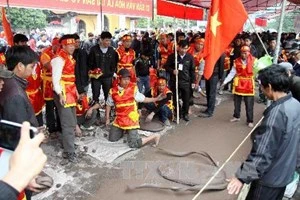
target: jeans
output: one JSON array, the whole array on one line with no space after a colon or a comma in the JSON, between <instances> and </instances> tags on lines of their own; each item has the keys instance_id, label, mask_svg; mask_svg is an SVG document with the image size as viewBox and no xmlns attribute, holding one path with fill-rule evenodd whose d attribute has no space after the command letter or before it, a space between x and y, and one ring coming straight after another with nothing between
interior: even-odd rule
<instances>
[{"instance_id":1,"label":"jeans","mask_svg":"<svg viewBox=\"0 0 300 200\"><path fill-rule=\"evenodd\" d=\"M163 105L163 106L159 108L157 113L156 113L161 121L164 122L168 119L170 119L171 118L173 113L172 112L170 108L166 105ZM156 107L154 103L147 103L149 104L145 104L145 107L151 112L157 109L156 108Z\"/></svg>"},{"instance_id":2,"label":"jeans","mask_svg":"<svg viewBox=\"0 0 300 200\"><path fill-rule=\"evenodd\" d=\"M217 86L219 79L218 74L213 74L208 81L207 79L206 82L206 87L207 109L207 113L212 116L215 108L216 97L217 91Z\"/></svg>"},{"instance_id":3,"label":"jeans","mask_svg":"<svg viewBox=\"0 0 300 200\"><path fill-rule=\"evenodd\" d=\"M144 94L148 92L150 89L150 80L149 76L139 76L138 79L139 77L139 81L137 83L139 91L139 92ZM144 89L143 91L143 87L144 85Z\"/></svg>"}]
</instances>

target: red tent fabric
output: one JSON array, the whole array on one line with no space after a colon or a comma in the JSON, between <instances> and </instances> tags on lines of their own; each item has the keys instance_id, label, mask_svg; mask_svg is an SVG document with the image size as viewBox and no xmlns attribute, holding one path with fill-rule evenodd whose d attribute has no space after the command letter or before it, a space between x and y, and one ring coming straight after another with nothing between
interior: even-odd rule
<instances>
[{"instance_id":1,"label":"red tent fabric","mask_svg":"<svg viewBox=\"0 0 300 200\"><path fill-rule=\"evenodd\" d=\"M162 15L172 17L184 19L195 20L203 20L203 13L204 13L202 8L192 6L188 5L185 5L164 0L157 0L157 13L158 15Z\"/></svg>"},{"instance_id":2,"label":"red tent fabric","mask_svg":"<svg viewBox=\"0 0 300 200\"><path fill-rule=\"evenodd\" d=\"M271 7L281 2L282 1L276 0L242 0L242 2L248 14L249 14L253 13L257 11L264 10L269 7ZM167 0L170 2L175 2L183 4L185 4L202 8L208 9L211 5L211 0ZM294 10L300 7L300 0L289 0L290 3L287 4L287 10Z\"/></svg>"},{"instance_id":3,"label":"red tent fabric","mask_svg":"<svg viewBox=\"0 0 300 200\"><path fill-rule=\"evenodd\" d=\"M266 27L267 25L267 19L258 17L258 18L255 19L255 23L257 26Z\"/></svg>"}]
</instances>

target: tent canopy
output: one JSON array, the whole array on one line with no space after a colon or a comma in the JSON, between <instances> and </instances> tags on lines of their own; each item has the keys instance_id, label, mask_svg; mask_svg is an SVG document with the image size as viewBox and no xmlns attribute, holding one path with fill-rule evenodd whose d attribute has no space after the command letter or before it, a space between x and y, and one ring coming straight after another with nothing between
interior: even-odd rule
<instances>
[{"instance_id":1,"label":"tent canopy","mask_svg":"<svg viewBox=\"0 0 300 200\"><path fill-rule=\"evenodd\" d=\"M242 0L243 3L245 8L249 14L255 12L262 10L264 10L269 7L275 6L283 1L279 0ZM191 5L198 7L205 8L209 8L211 4L211 0L167 0L170 1L177 2L179 3ZM292 9L292 10L296 9L297 5L300 6L300 0L290 0L290 3L288 3L287 8L288 10Z\"/></svg>"},{"instance_id":2,"label":"tent canopy","mask_svg":"<svg viewBox=\"0 0 300 200\"><path fill-rule=\"evenodd\" d=\"M211 0L157 0L157 13L160 15L175 17L179 18L195 20L203 20L203 9L209 9L211 4ZM281 12L280 7L282 0L242 0L242 1L247 12L250 14L260 11L267 10L265 17L270 17L278 14ZM290 10L300 9L300 0L289 0L286 7L286 10ZM197 15L196 13L197 10Z\"/></svg>"}]
</instances>

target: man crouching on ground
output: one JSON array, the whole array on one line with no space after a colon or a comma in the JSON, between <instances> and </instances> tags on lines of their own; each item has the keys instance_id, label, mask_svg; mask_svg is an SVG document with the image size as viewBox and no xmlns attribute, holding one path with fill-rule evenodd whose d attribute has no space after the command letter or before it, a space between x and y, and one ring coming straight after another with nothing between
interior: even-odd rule
<instances>
[{"instance_id":1,"label":"man crouching on ground","mask_svg":"<svg viewBox=\"0 0 300 200\"><path fill-rule=\"evenodd\" d=\"M131 82L130 81L131 76L129 71L126 69L121 69L118 74L118 85L114 86L110 90L108 98L106 102L106 125L109 125L110 121L110 115L111 107L115 105L116 116L111 127L109 135L109 141L113 142L117 141L122 137L125 132L128 134L127 139L130 148L139 148L148 143L154 142L156 147L159 144L160 135L155 134L148 137L142 138L139 135L137 131L140 128L139 123L139 114L137 108L137 102L149 103L159 101L163 99L163 96L161 95L155 98L148 98L139 92L136 84Z\"/></svg>"}]
</instances>

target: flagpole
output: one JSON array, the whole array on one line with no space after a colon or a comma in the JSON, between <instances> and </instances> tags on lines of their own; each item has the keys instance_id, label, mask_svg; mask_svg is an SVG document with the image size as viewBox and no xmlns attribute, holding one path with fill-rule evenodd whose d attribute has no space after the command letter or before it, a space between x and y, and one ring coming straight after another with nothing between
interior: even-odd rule
<instances>
[{"instance_id":1,"label":"flagpole","mask_svg":"<svg viewBox=\"0 0 300 200\"><path fill-rule=\"evenodd\" d=\"M177 45L176 28L174 27L173 26L174 30L174 43L175 47L174 45L175 57L175 70L177 71L176 78L176 123L179 124L179 110L180 110L179 106L179 102L178 85L178 61L177 57L178 59ZM175 21L175 18L174 19Z\"/></svg>"},{"instance_id":2,"label":"flagpole","mask_svg":"<svg viewBox=\"0 0 300 200\"><path fill-rule=\"evenodd\" d=\"M278 63L278 59L280 48L280 42L282 31L283 22L285 13L286 3L287 3L286 0L283 0L282 3L281 13L279 27L278 29L277 40L275 51L274 57L273 60L273 64L277 64Z\"/></svg>"},{"instance_id":3,"label":"flagpole","mask_svg":"<svg viewBox=\"0 0 300 200\"><path fill-rule=\"evenodd\" d=\"M250 24L257 36L265 51L268 56L269 56L269 54L266 47L265 46L260 36L255 29L255 28L249 17L249 14L248 16L248 20L250 23Z\"/></svg>"}]
</instances>

